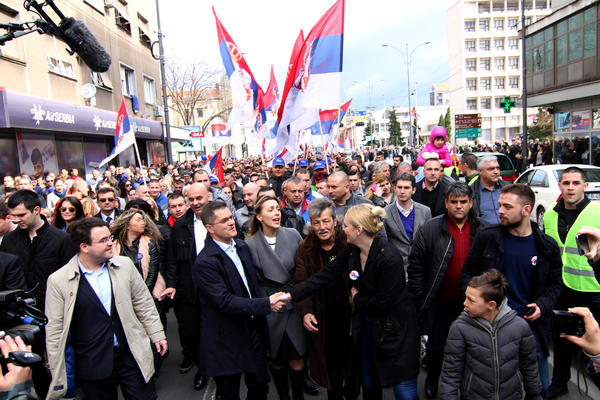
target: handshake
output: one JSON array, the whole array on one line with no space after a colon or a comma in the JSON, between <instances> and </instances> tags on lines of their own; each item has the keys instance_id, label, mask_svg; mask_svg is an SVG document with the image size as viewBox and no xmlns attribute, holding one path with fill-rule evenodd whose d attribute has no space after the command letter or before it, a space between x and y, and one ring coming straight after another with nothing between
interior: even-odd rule
<instances>
[{"instance_id":1,"label":"handshake","mask_svg":"<svg viewBox=\"0 0 600 400\"><path fill-rule=\"evenodd\" d=\"M270 303L270 307L272 312L277 312L282 308L290 301L291 301L291 297L290 293L278 292L269 297Z\"/></svg>"}]
</instances>

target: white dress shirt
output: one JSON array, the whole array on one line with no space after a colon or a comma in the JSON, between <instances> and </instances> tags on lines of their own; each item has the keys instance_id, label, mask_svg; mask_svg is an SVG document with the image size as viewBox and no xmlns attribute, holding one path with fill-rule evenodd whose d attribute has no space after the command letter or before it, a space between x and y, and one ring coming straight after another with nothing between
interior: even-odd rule
<instances>
[{"instance_id":1,"label":"white dress shirt","mask_svg":"<svg viewBox=\"0 0 600 400\"><path fill-rule=\"evenodd\" d=\"M248 292L250 298L252 297L251 293L245 273L242 262L237 252L234 240L232 239L230 245L213 239L218 246L227 254L234 264Z\"/></svg>"},{"instance_id":2,"label":"white dress shirt","mask_svg":"<svg viewBox=\"0 0 600 400\"><path fill-rule=\"evenodd\" d=\"M194 232L196 252L197 256L203 248L207 234L206 228L204 226L201 220L194 215Z\"/></svg>"}]
</instances>

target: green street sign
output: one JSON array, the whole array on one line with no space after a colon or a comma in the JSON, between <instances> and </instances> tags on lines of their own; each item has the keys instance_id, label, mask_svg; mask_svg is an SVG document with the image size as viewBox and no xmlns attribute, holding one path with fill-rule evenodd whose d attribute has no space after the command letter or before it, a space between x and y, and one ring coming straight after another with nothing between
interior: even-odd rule
<instances>
[{"instance_id":1,"label":"green street sign","mask_svg":"<svg viewBox=\"0 0 600 400\"><path fill-rule=\"evenodd\" d=\"M481 128L464 128L460 129L456 129L455 134L456 132L456 138L475 138L481 136Z\"/></svg>"}]
</instances>

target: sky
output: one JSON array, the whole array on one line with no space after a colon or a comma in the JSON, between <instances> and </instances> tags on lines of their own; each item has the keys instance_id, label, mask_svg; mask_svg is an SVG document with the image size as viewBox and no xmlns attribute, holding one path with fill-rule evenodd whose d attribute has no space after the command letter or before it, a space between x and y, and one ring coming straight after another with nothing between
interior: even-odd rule
<instances>
[{"instance_id":1,"label":"sky","mask_svg":"<svg viewBox=\"0 0 600 400\"><path fill-rule=\"evenodd\" d=\"M429 92L432 84L448 82L446 10L457 0L423 0L419 1L375 0L346 0L345 9L343 71L343 99L353 99L352 108L363 109L370 105L378 108L408 105L407 72L404 59L407 42L410 50L420 45L413 53L410 69L411 89L416 91L419 105L429 105ZM181 62L201 61L218 68L222 68L212 7L224 26L243 53L253 74L263 89L268 86L270 69L273 65L279 88L283 89L285 75L293 44L301 29L307 34L322 15L334 4L335 0L302 0L298 1L280 0L217 0L213 1L159 0L161 21L166 55ZM387 47L381 47L383 43L391 45L400 51Z\"/></svg>"}]
</instances>

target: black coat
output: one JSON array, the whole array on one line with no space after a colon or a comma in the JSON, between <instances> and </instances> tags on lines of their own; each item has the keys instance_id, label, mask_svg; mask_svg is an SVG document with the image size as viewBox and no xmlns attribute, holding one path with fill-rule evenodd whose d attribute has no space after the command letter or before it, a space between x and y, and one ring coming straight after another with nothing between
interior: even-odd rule
<instances>
[{"instance_id":1,"label":"black coat","mask_svg":"<svg viewBox=\"0 0 600 400\"><path fill-rule=\"evenodd\" d=\"M193 268L193 282L197 289L202 310L201 323L199 366L200 373L205 376L218 376L257 371L262 368L252 345L250 330L258 328L266 347L266 317L270 312L270 302L268 297L259 297L259 288L250 251L245 242L235 239L238 254L243 264L246 277L253 297L248 297L248 292L233 262L214 241L211 237L207 236L203 250L199 254Z\"/></svg>"},{"instance_id":2,"label":"black coat","mask_svg":"<svg viewBox=\"0 0 600 400\"><path fill-rule=\"evenodd\" d=\"M194 287L192 281L192 274L191 270L197 256L194 231L194 213L191 208L186 211L185 215L175 222L172 229L168 244L166 271L176 271L176 281L175 286L171 286L173 282L166 278L175 274L171 272L165 278L167 287L176 287L176 297L180 300L193 303L196 302Z\"/></svg>"},{"instance_id":3,"label":"black coat","mask_svg":"<svg viewBox=\"0 0 600 400\"><path fill-rule=\"evenodd\" d=\"M532 302L537 304L541 311L541 317L537 320L530 323L531 328L538 334L546 352L551 342L551 315L564 286L562 279L562 262L558 246L555 240L540 231L533 223L532 229L536 244L538 255L531 295ZM503 260L504 256L503 241L505 229L498 225L493 225L481 229L471 244L471 248L462 270L462 285L464 290L471 278L493 268L503 271Z\"/></svg>"},{"instance_id":4,"label":"black coat","mask_svg":"<svg viewBox=\"0 0 600 400\"><path fill-rule=\"evenodd\" d=\"M43 216L44 224L37 231L35 237L31 240L27 231L20 228L15 229L4 236L0 247L0 251L9 253L18 256L24 271L27 285L33 292L36 299L38 308L44 309L46 289L46 283L49 276L66 264L76 254L76 250L66 233L50 225Z\"/></svg>"},{"instance_id":5,"label":"black coat","mask_svg":"<svg viewBox=\"0 0 600 400\"><path fill-rule=\"evenodd\" d=\"M356 246L350 245L340 252L336 260L291 290L292 299L297 302L317 292L341 274L345 274L349 283L357 286L358 293L354 298L355 311L352 317L352 330L354 354L359 354L359 340L361 336L361 327L366 317L370 320L376 371L380 384L385 387L416 378L419 370L419 338L415 310L406 287L405 274L401 255L395 246L376 236L370 249L364 270L361 269L360 251ZM362 271L357 281L349 281L348 271Z\"/></svg>"},{"instance_id":6,"label":"black coat","mask_svg":"<svg viewBox=\"0 0 600 400\"><path fill-rule=\"evenodd\" d=\"M114 211L115 219L120 216L123 212L124 211L118 208L114 208L116 209ZM104 218L102 218L102 212L100 211L93 217L99 218L104 220Z\"/></svg>"},{"instance_id":7,"label":"black coat","mask_svg":"<svg viewBox=\"0 0 600 400\"><path fill-rule=\"evenodd\" d=\"M480 218L481 216L480 208L481 198L481 178L477 178L473 183L471 187L473 194L473 202L472 211L476 217ZM499 189L509 184L501 179L497 183Z\"/></svg>"},{"instance_id":8,"label":"black coat","mask_svg":"<svg viewBox=\"0 0 600 400\"><path fill-rule=\"evenodd\" d=\"M0 291L20 289L26 290L27 286L25 280L23 269L17 256L7 253L0 253Z\"/></svg>"},{"instance_id":9,"label":"black coat","mask_svg":"<svg viewBox=\"0 0 600 400\"><path fill-rule=\"evenodd\" d=\"M447 214L445 213L426 222L417 232L413 240L408 260L408 288L411 293L421 321L424 325L427 329L435 316L431 312L430 306L436 297L447 270L451 258L454 251L454 241L450 233L446 222ZM469 215L470 231L470 243L472 243L481 225L480 221Z\"/></svg>"},{"instance_id":10,"label":"black coat","mask_svg":"<svg viewBox=\"0 0 600 400\"><path fill-rule=\"evenodd\" d=\"M445 202L445 197L449 184L443 180L438 183L437 192L437 197L435 203L431 206L425 203L423 199L423 193L426 189L423 189L423 180L417 183L416 191L412 198L412 200L430 207L432 217L438 216L442 214L446 211Z\"/></svg>"}]
</instances>

